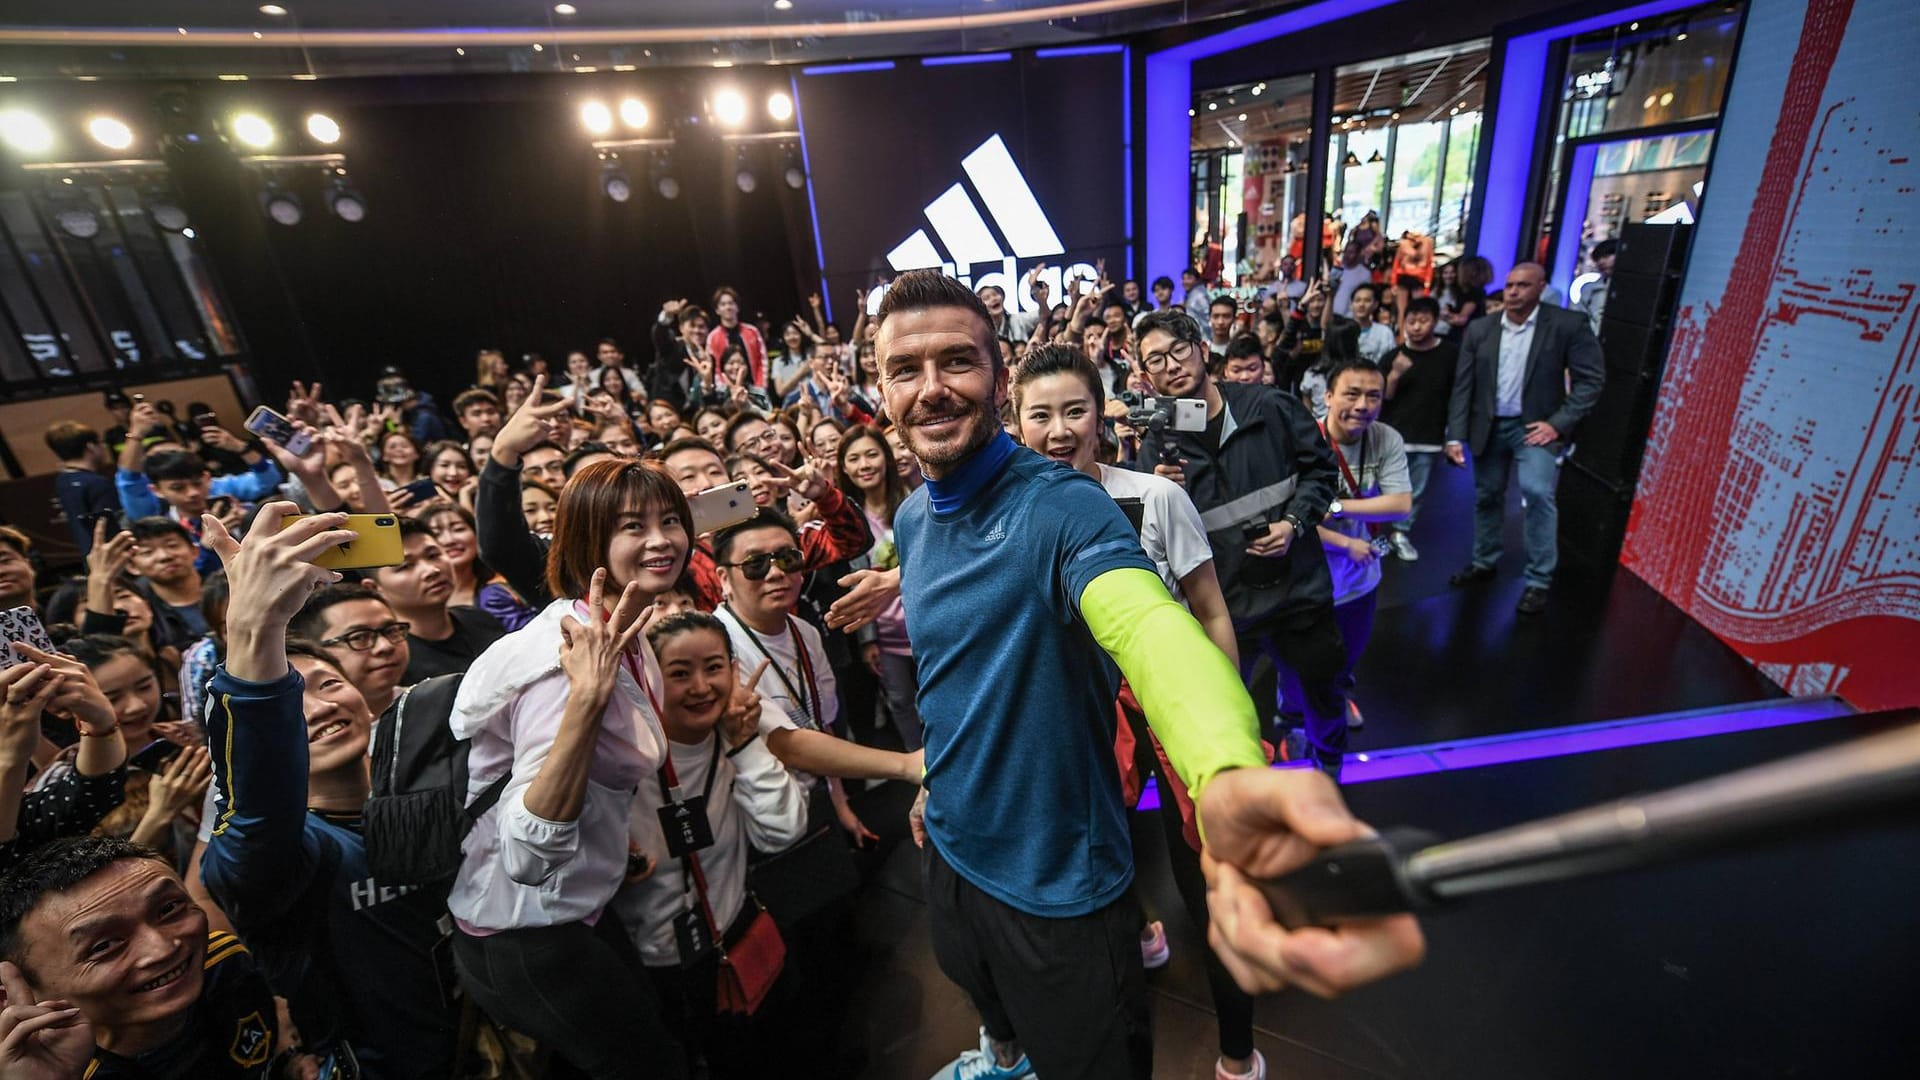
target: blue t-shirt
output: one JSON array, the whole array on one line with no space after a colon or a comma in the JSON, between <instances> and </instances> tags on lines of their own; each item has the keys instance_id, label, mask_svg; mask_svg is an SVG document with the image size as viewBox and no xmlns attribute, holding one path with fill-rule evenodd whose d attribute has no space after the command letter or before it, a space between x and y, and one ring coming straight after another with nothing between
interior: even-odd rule
<instances>
[{"instance_id":1,"label":"blue t-shirt","mask_svg":"<svg viewBox=\"0 0 1920 1080\"><path fill-rule=\"evenodd\" d=\"M1132 881L1131 846L1113 747L1119 672L1079 617L1078 600L1089 583L1108 571L1128 567L1154 572L1124 514L1094 479L1014 445L1004 434L941 482L930 481L898 508L894 531L902 565L901 590L919 678L918 705L926 726L927 834L943 857L964 879L1025 913L1068 918L1097 910L1120 896Z\"/></svg>"}]
</instances>

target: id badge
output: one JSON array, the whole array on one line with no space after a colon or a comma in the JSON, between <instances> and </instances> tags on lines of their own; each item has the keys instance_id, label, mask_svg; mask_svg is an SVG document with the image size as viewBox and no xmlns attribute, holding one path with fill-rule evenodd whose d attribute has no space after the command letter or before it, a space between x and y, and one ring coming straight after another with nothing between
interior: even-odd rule
<instances>
[{"instance_id":1,"label":"id badge","mask_svg":"<svg viewBox=\"0 0 1920 1080\"><path fill-rule=\"evenodd\" d=\"M705 796L692 796L681 802L669 803L657 809L669 856L680 858L711 846L714 840L707 814Z\"/></svg>"},{"instance_id":2,"label":"id badge","mask_svg":"<svg viewBox=\"0 0 1920 1080\"><path fill-rule=\"evenodd\" d=\"M714 944L708 924L700 911L689 909L682 912L673 919L674 933L681 964L686 967L700 960L713 950Z\"/></svg>"}]
</instances>

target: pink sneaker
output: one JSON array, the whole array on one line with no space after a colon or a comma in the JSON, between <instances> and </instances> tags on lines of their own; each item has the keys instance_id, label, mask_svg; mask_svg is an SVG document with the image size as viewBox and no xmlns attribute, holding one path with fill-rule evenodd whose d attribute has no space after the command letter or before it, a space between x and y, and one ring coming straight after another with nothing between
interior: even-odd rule
<instances>
[{"instance_id":1,"label":"pink sneaker","mask_svg":"<svg viewBox=\"0 0 1920 1080\"><path fill-rule=\"evenodd\" d=\"M1252 1057L1252 1067L1250 1071L1243 1073L1228 1072L1223 1062L1216 1060L1215 1080L1267 1080L1267 1066L1263 1056L1256 1049Z\"/></svg>"},{"instance_id":2,"label":"pink sneaker","mask_svg":"<svg viewBox=\"0 0 1920 1080\"><path fill-rule=\"evenodd\" d=\"M1165 966L1170 961L1171 949L1161 921L1153 921L1145 927L1140 941L1143 964L1149 970L1157 969Z\"/></svg>"}]
</instances>

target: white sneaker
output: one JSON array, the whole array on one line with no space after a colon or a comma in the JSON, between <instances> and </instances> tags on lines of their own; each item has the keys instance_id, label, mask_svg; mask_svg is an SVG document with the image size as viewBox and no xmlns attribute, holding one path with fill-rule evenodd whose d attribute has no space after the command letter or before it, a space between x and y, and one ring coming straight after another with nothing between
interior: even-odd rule
<instances>
[{"instance_id":1,"label":"white sneaker","mask_svg":"<svg viewBox=\"0 0 1920 1080\"><path fill-rule=\"evenodd\" d=\"M1215 1080L1267 1080L1267 1066L1263 1056L1256 1049L1252 1058L1253 1066L1250 1071L1243 1073L1236 1073L1228 1072L1223 1062L1216 1060Z\"/></svg>"},{"instance_id":2,"label":"white sneaker","mask_svg":"<svg viewBox=\"0 0 1920 1080\"><path fill-rule=\"evenodd\" d=\"M1024 1054L1013 1066L1000 1066L994 1054L990 1039L983 1026L980 1030L981 1044L979 1049L965 1051L954 1061L934 1074L929 1080L1034 1080L1035 1075Z\"/></svg>"},{"instance_id":3,"label":"white sneaker","mask_svg":"<svg viewBox=\"0 0 1920 1080\"><path fill-rule=\"evenodd\" d=\"M1417 561L1419 557L1419 553L1406 533L1398 531L1390 531L1388 539L1394 553L1400 560L1408 562Z\"/></svg>"},{"instance_id":4,"label":"white sneaker","mask_svg":"<svg viewBox=\"0 0 1920 1080\"><path fill-rule=\"evenodd\" d=\"M1144 935L1140 940L1143 964L1149 971L1163 967L1169 962L1171 953L1170 945L1164 931L1163 922L1153 921L1146 926Z\"/></svg>"}]
</instances>

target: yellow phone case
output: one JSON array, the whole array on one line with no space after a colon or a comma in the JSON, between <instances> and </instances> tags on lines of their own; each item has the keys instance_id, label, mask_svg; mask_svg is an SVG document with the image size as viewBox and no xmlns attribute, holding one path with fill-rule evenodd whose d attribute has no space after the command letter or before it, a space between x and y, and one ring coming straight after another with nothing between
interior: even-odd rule
<instances>
[{"instance_id":1,"label":"yellow phone case","mask_svg":"<svg viewBox=\"0 0 1920 1080\"><path fill-rule=\"evenodd\" d=\"M400 518L393 514L348 514L345 527L358 534L355 540L329 550L314 560L315 565L334 570L364 569L398 565L405 559L398 523ZM282 521L285 528L309 515L290 515Z\"/></svg>"}]
</instances>

